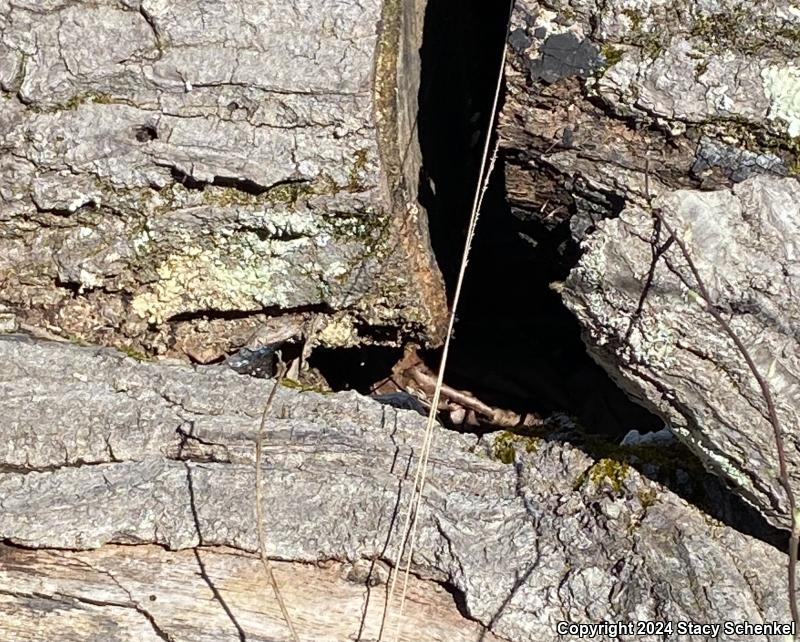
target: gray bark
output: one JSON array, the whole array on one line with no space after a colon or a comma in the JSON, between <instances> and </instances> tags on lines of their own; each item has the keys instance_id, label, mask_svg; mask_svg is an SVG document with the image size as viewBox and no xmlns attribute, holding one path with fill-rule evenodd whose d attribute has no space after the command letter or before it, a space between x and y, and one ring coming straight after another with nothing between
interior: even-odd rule
<instances>
[{"instance_id":1,"label":"gray bark","mask_svg":"<svg viewBox=\"0 0 800 642\"><path fill-rule=\"evenodd\" d=\"M788 606L782 582L785 555L710 518L621 462L597 460L558 438L500 436L484 439L440 430L435 439L413 561L416 576L447 585L464 596L466 615L505 640L554 640L556 622L613 620L788 621ZM29 555L15 554L13 546L107 552L114 542L140 547L158 543L171 550L225 546L242 553L256 549L253 496L253 437L270 383L240 376L221 367L193 368L178 364L140 362L111 351L8 337L0 340L0 507L3 513L0 537L12 547L0 560L4 595L18 606L0 624L5 638L18 624L55 607L45 599L31 599L30 576L39 577L51 596L66 582L46 549ZM396 561L400 529L425 422L418 414L387 407L353 393L326 395L280 388L269 420L265 454L265 509L269 557L291 562L360 564L365 560ZM24 559L23 573L2 559ZM90 599L95 590L96 577L83 594ZM179 626L162 610L165 626ZM154 592L167 580L154 576ZM204 639L186 632L178 639ZM123 605L136 600L116 595Z\"/></svg>"},{"instance_id":2,"label":"gray bark","mask_svg":"<svg viewBox=\"0 0 800 642\"><path fill-rule=\"evenodd\" d=\"M790 516L786 494L779 481L777 446L762 392L742 354L699 299L695 280L677 246L672 246L656 264L652 248L668 241L667 231L657 232L652 213L631 206L617 219L603 222L584 245L586 252L561 293L584 327L595 356L638 398L650 401L669 421L673 431L773 524L788 528ZM772 390L783 431L792 487L800 493L800 469L798 465L798 410L800 402L800 354L797 348L800 282L796 249L800 220L800 187L796 180L763 178L750 179L725 192L678 191L665 194L654 202L670 225L684 240L714 303L746 346L759 371ZM651 284L645 284L652 270Z\"/></svg>"},{"instance_id":3,"label":"gray bark","mask_svg":"<svg viewBox=\"0 0 800 642\"><path fill-rule=\"evenodd\" d=\"M581 243L582 259L559 290L582 325L590 352L631 396L663 416L711 470L729 482L773 524L784 528L789 524L788 499L779 484L776 444L760 391L743 358L713 318L689 295L698 289L675 243L655 262L654 256L669 237L665 229L657 236L647 205L648 190L687 244L716 305L750 349L761 374L769 379L784 427L792 484L800 491L797 408L800 401L797 292L800 286L796 247L800 111L797 106L800 20L783 0L733 6L725 2L625 6L566 0L545 6L531 0L518 1L509 40L512 52L507 69L509 92L500 127L510 202L516 215L546 228L567 224L574 240Z\"/></svg>"},{"instance_id":4,"label":"gray bark","mask_svg":"<svg viewBox=\"0 0 800 642\"><path fill-rule=\"evenodd\" d=\"M299 329L316 312L315 334L328 346L359 343L359 325L376 324L435 343L439 338L446 308L440 276L430 253L425 212L416 207L416 181L421 158L412 129L419 79L418 50L424 2L389 0L270 3L230 0L211 4L200 1L106 0L95 3L55 0L42 3L0 1L0 300L25 323L89 342L124 345L139 351L186 355L207 362L238 346L272 314L292 314Z\"/></svg>"},{"instance_id":5,"label":"gray bark","mask_svg":"<svg viewBox=\"0 0 800 642\"><path fill-rule=\"evenodd\" d=\"M706 189L725 188L754 174L787 175L797 164L800 114L794 101L798 90L795 61L800 54L799 21L788 2L777 0L732 6L724 1L664 5L633 2L625 5L566 0L548 3L522 0L516 1L509 39L510 55L507 66L508 94L500 123L501 147L505 152L509 200L518 213L551 224L568 216L570 206L578 211L577 228L619 210L617 202L644 198L645 168L649 157L652 190L700 187Z\"/></svg>"}]
</instances>

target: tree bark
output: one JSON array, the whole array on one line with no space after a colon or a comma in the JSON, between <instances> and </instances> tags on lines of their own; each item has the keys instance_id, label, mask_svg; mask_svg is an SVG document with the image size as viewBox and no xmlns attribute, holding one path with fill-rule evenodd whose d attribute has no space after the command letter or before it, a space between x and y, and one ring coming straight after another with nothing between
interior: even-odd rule
<instances>
[{"instance_id":1,"label":"tree bark","mask_svg":"<svg viewBox=\"0 0 800 642\"><path fill-rule=\"evenodd\" d=\"M108 350L0 337L0 532L1 638L84 640L88 631L101 631L111 639L236 640L241 626L248 639L289 639L256 557L254 439L270 384L223 368L140 362ZM518 641L554 639L558 621L605 620L788 621L788 605L780 582L786 555L715 520L634 469L621 452L594 458L572 432L557 428L528 437L502 433L481 438L441 430L436 434L417 533L405 639L501 639ZM387 563L396 563L404 518L425 425L424 416L387 407L353 393L326 395L280 388L268 421L264 452L264 509L268 549L301 639L352 640L366 609L367 621L361 639L373 639L384 602ZM635 453L643 470L654 470L641 449Z\"/></svg>"},{"instance_id":2,"label":"tree bark","mask_svg":"<svg viewBox=\"0 0 800 642\"><path fill-rule=\"evenodd\" d=\"M314 333L327 345L352 345L369 339L370 324L393 328L387 340L408 334L435 345L440 339L446 311L443 287L428 241L426 213L417 206L417 179L421 159L414 129L424 2L391 0L253 3L231 0L209 6L198 0L90 3L0 4L0 100L0 301L22 322L83 341L128 347L146 353L188 354L201 361L214 360L239 345L270 316L286 315L300 328L315 316Z\"/></svg>"},{"instance_id":3,"label":"tree bark","mask_svg":"<svg viewBox=\"0 0 800 642\"><path fill-rule=\"evenodd\" d=\"M690 250L718 309L749 347L761 376L769 379L784 429L789 476L796 495L800 490L797 407L800 390L796 292L800 289L795 246L800 213L796 205L800 131L800 115L794 102L799 86L787 82L800 48L779 17L790 5L780 0L773 5L745 3L748 20L713 3L677 17L668 6L625 7L613 2L595 6L570 0L555 3L552 11L534 0L517 0L509 36L508 93L499 127L508 197L514 215L526 223L525 232L560 262L558 292L580 323L589 353L633 399L662 416L701 460L778 528L788 528L791 518L788 496L779 477L777 443L760 387L742 355L711 314L689 294L699 289L676 245L655 220L651 207L659 207Z\"/></svg>"}]
</instances>

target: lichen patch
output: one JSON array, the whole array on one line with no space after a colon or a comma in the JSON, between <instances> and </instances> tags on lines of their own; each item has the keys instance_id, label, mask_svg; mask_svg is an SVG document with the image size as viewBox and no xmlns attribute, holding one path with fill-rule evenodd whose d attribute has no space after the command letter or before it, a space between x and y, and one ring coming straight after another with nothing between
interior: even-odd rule
<instances>
[{"instance_id":1,"label":"lichen patch","mask_svg":"<svg viewBox=\"0 0 800 642\"><path fill-rule=\"evenodd\" d=\"M772 120L779 120L785 123L787 134L792 137L800 137L800 69L794 67L768 66L762 72L765 92L770 101L770 108L767 117Z\"/></svg>"}]
</instances>

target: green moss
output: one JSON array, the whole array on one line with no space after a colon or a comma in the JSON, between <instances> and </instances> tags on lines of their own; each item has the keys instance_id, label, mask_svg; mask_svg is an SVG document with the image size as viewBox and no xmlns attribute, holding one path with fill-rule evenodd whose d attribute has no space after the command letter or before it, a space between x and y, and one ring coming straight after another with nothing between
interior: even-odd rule
<instances>
[{"instance_id":1,"label":"green moss","mask_svg":"<svg viewBox=\"0 0 800 642\"><path fill-rule=\"evenodd\" d=\"M640 33L643 19L642 13L638 9L634 8L626 8L621 11L622 15L623 15L629 19L631 23L631 29Z\"/></svg>"},{"instance_id":2,"label":"green moss","mask_svg":"<svg viewBox=\"0 0 800 642\"><path fill-rule=\"evenodd\" d=\"M637 494L640 503L643 509L646 509L652 506L657 502L658 498L658 493L653 487L647 487L639 490Z\"/></svg>"},{"instance_id":3,"label":"green moss","mask_svg":"<svg viewBox=\"0 0 800 642\"><path fill-rule=\"evenodd\" d=\"M223 207L257 205L259 197L241 190L229 187L224 188L212 187L204 190L203 199L207 204L217 205Z\"/></svg>"},{"instance_id":4,"label":"green moss","mask_svg":"<svg viewBox=\"0 0 800 642\"><path fill-rule=\"evenodd\" d=\"M112 104L116 101L110 95L96 92L87 92L75 95L59 106L61 110L75 110L80 106L87 103L108 104Z\"/></svg>"},{"instance_id":5,"label":"green moss","mask_svg":"<svg viewBox=\"0 0 800 642\"><path fill-rule=\"evenodd\" d=\"M559 16L563 24L567 24L574 23L577 19L578 15L572 8L567 6L560 9L559 12Z\"/></svg>"},{"instance_id":6,"label":"green moss","mask_svg":"<svg viewBox=\"0 0 800 642\"><path fill-rule=\"evenodd\" d=\"M118 350L127 356L138 361L149 361L150 357L134 348L129 346L124 345L122 346L118 346Z\"/></svg>"},{"instance_id":7,"label":"green moss","mask_svg":"<svg viewBox=\"0 0 800 642\"><path fill-rule=\"evenodd\" d=\"M260 196L271 203L276 204L295 205L301 198L312 195L315 191L312 183L305 181L290 181L272 187L265 192Z\"/></svg>"},{"instance_id":8,"label":"green moss","mask_svg":"<svg viewBox=\"0 0 800 642\"><path fill-rule=\"evenodd\" d=\"M631 468L641 471L648 477L671 488L680 488L681 496L701 506L705 505L711 500L706 491L710 475L706 470L699 458L694 455L690 449L681 443L620 445L583 433L577 441L572 442L595 460L594 464L576 478L573 485L575 491L581 488L589 481L593 481L596 485L603 484L616 492L622 489L625 476ZM657 501L658 494L654 491L646 490L639 493L640 502L645 509Z\"/></svg>"},{"instance_id":9,"label":"green moss","mask_svg":"<svg viewBox=\"0 0 800 642\"><path fill-rule=\"evenodd\" d=\"M358 192L365 191L366 187L361 181L360 175L367 163L368 157L368 149L359 149L354 154L355 158L349 174L349 178L347 188L349 192Z\"/></svg>"},{"instance_id":10,"label":"green moss","mask_svg":"<svg viewBox=\"0 0 800 642\"><path fill-rule=\"evenodd\" d=\"M607 483L616 494L620 492L625 479L630 471L630 465L624 461L608 458L602 458L581 474L575 481L572 489L577 490L583 487L587 481L591 481L596 487Z\"/></svg>"},{"instance_id":11,"label":"green moss","mask_svg":"<svg viewBox=\"0 0 800 642\"><path fill-rule=\"evenodd\" d=\"M608 68L618 63L622 58L624 54L624 50L609 43L604 43L601 48L601 54L605 60L605 67Z\"/></svg>"},{"instance_id":12,"label":"green moss","mask_svg":"<svg viewBox=\"0 0 800 642\"><path fill-rule=\"evenodd\" d=\"M331 394L331 390L319 384L314 384L310 385L294 379L288 378L282 378L280 381L281 386L301 392L313 392L321 394Z\"/></svg>"},{"instance_id":13,"label":"green moss","mask_svg":"<svg viewBox=\"0 0 800 642\"><path fill-rule=\"evenodd\" d=\"M700 77L706 72L709 66L709 61L704 58L700 58L695 66L694 75L695 80L699 81Z\"/></svg>"},{"instance_id":14,"label":"green moss","mask_svg":"<svg viewBox=\"0 0 800 642\"><path fill-rule=\"evenodd\" d=\"M696 19L691 27L690 34L706 43L718 46L729 45L742 40L742 23L746 13L740 8L735 10L701 16Z\"/></svg>"},{"instance_id":15,"label":"green moss","mask_svg":"<svg viewBox=\"0 0 800 642\"><path fill-rule=\"evenodd\" d=\"M782 23L775 31L775 35L778 40L783 40L792 43L800 44L800 25L795 23L790 24Z\"/></svg>"},{"instance_id":16,"label":"green moss","mask_svg":"<svg viewBox=\"0 0 800 642\"><path fill-rule=\"evenodd\" d=\"M701 15L695 18L690 28L690 35L696 38L698 46L711 51L733 50L746 55L757 55L764 49L775 49L790 57L800 54L800 26L789 24L772 14L754 15L749 8L742 6L731 10L710 14Z\"/></svg>"},{"instance_id":17,"label":"green moss","mask_svg":"<svg viewBox=\"0 0 800 642\"><path fill-rule=\"evenodd\" d=\"M404 202L402 182L402 159L398 131L397 80L400 61L399 53L402 36L402 21L403 4L401 0L384 0L380 23L381 27L376 52L376 62L373 87L376 120L382 164L386 171L393 206L398 207Z\"/></svg>"},{"instance_id":18,"label":"green moss","mask_svg":"<svg viewBox=\"0 0 800 642\"><path fill-rule=\"evenodd\" d=\"M693 3L684 2L675 7L675 12L679 11L686 16L686 25L681 31L687 32L698 50L707 53L717 53L731 50L747 55L756 55L767 49L774 49L789 57L800 57L800 25L789 23L773 13L756 14L751 7L744 5L714 13L701 13ZM622 40L626 44L637 46L649 57L656 58L662 53L671 35L677 32L675 28L662 26L673 18L660 7L655 5L646 14L637 8L625 8L620 11L631 27Z\"/></svg>"},{"instance_id":19,"label":"green moss","mask_svg":"<svg viewBox=\"0 0 800 642\"><path fill-rule=\"evenodd\" d=\"M289 378L284 378L280 380L280 384L284 387L295 390L304 391L305 387L299 382L293 379Z\"/></svg>"},{"instance_id":20,"label":"green moss","mask_svg":"<svg viewBox=\"0 0 800 642\"><path fill-rule=\"evenodd\" d=\"M770 153L782 159L790 175L795 176L800 175L800 137L793 137L786 135L778 135L744 120L730 119L720 119L706 124L703 129L703 133L711 137L719 138L728 143L755 153Z\"/></svg>"},{"instance_id":21,"label":"green moss","mask_svg":"<svg viewBox=\"0 0 800 642\"><path fill-rule=\"evenodd\" d=\"M205 203L224 207L241 206L256 206L260 204L270 204L275 205L280 204L294 206L303 198L318 193L318 185L308 181L288 181L276 185L259 194L249 192L231 187L221 187L213 185L207 185L203 191L203 199Z\"/></svg>"},{"instance_id":22,"label":"green moss","mask_svg":"<svg viewBox=\"0 0 800 642\"><path fill-rule=\"evenodd\" d=\"M515 462L516 451L514 445L514 434L505 431L495 438L492 451L494 457L505 464L511 464Z\"/></svg>"},{"instance_id":23,"label":"green moss","mask_svg":"<svg viewBox=\"0 0 800 642\"><path fill-rule=\"evenodd\" d=\"M515 460L518 447L524 450L527 453L536 453L541 445L541 438L534 436L520 434L510 431L504 431L496 436L492 448L492 456L505 464L512 464Z\"/></svg>"},{"instance_id":24,"label":"green moss","mask_svg":"<svg viewBox=\"0 0 800 642\"><path fill-rule=\"evenodd\" d=\"M800 137L791 137L787 135L780 137L774 137L769 148L772 153L782 158L788 169L789 175L794 176L800 175Z\"/></svg>"},{"instance_id":25,"label":"green moss","mask_svg":"<svg viewBox=\"0 0 800 642\"><path fill-rule=\"evenodd\" d=\"M36 113L52 113L64 111L73 111L77 109L81 106L88 103L103 104L132 104L128 101L120 98L116 98L104 93L96 92L85 92L71 96L65 101L60 103L50 104L43 104L35 103L28 106L30 110Z\"/></svg>"},{"instance_id":26,"label":"green moss","mask_svg":"<svg viewBox=\"0 0 800 642\"><path fill-rule=\"evenodd\" d=\"M630 29L623 38L623 44L631 45L639 48L647 56L651 58L657 58L662 52L665 46L668 35L667 31L663 29L649 29L645 27L645 16L637 8L627 8L622 10L622 14L630 21ZM601 51L608 62L608 66L615 64L622 56L622 51L609 44L605 44ZM657 23L657 19L653 16L648 16L651 22Z\"/></svg>"},{"instance_id":27,"label":"green moss","mask_svg":"<svg viewBox=\"0 0 800 642\"><path fill-rule=\"evenodd\" d=\"M640 41L639 45L646 56L652 59L658 58L664 50L665 45L658 36L653 35L649 35Z\"/></svg>"}]
</instances>

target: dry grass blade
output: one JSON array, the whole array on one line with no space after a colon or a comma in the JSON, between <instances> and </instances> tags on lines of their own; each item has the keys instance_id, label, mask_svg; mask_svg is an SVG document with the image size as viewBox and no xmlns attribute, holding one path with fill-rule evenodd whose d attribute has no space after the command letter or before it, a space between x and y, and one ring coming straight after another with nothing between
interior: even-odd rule
<instances>
[{"instance_id":1,"label":"dry grass blade","mask_svg":"<svg viewBox=\"0 0 800 642\"><path fill-rule=\"evenodd\" d=\"M403 582L393 640L399 642L402 630L402 621L414 549L419 510L427 473L428 462L449 352L459 302L468 263L469 255L480 211L497 156L498 146L496 140L492 148L492 131L498 110L508 45L505 39L498 71L492 107L490 111L486 137L483 150L473 205L456 285L436 383L427 420L426 429L415 475L413 491L405 518L397 564L402 565L404 553L408 543L408 552L403 570ZM398 569L395 567L387 597L387 605L384 611L379 640L382 640L384 628L389 619L398 577ZM511 3L506 28L506 33L510 25L513 3Z\"/></svg>"},{"instance_id":2,"label":"dry grass blade","mask_svg":"<svg viewBox=\"0 0 800 642\"><path fill-rule=\"evenodd\" d=\"M278 387L285 371L284 365L281 361L265 405L259 428L256 435L255 448L255 494L259 557L263 566L265 573L272 588L283 618L290 632L293 642L300 642L300 639L294 627L276 578L270 561L266 553L266 534L264 526L263 496L262 489L262 477L263 444L266 431L267 419L274 402Z\"/></svg>"}]
</instances>

